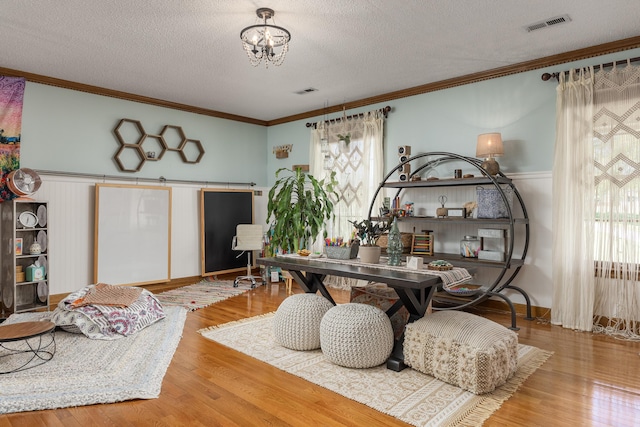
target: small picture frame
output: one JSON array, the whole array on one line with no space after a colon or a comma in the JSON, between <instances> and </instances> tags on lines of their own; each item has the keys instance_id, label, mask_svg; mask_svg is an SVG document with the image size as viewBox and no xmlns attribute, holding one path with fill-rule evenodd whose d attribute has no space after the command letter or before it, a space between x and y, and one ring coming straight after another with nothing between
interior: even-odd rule
<instances>
[{"instance_id":1,"label":"small picture frame","mask_svg":"<svg viewBox=\"0 0 640 427\"><path fill-rule=\"evenodd\" d=\"M23 251L23 238L16 238L15 241L15 256L22 255Z\"/></svg>"},{"instance_id":2,"label":"small picture frame","mask_svg":"<svg viewBox=\"0 0 640 427\"><path fill-rule=\"evenodd\" d=\"M448 217L459 218L466 218L466 212L465 208L449 208L448 207L447 212Z\"/></svg>"}]
</instances>

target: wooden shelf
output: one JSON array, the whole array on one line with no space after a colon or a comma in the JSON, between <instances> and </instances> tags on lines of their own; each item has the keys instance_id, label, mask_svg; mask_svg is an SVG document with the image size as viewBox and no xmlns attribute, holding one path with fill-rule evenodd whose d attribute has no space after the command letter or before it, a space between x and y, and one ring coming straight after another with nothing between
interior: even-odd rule
<instances>
[{"instance_id":1,"label":"wooden shelf","mask_svg":"<svg viewBox=\"0 0 640 427\"><path fill-rule=\"evenodd\" d=\"M468 267L479 267L502 268L511 268L523 266L524 262L522 259L514 258L508 261L498 261L480 260L476 258L468 258L462 257L458 254L442 253L435 253L432 255L413 254L424 258L425 264L435 260L445 260L457 267L467 268Z\"/></svg>"},{"instance_id":2,"label":"wooden shelf","mask_svg":"<svg viewBox=\"0 0 640 427\"><path fill-rule=\"evenodd\" d=\"M405 222L423 222L445 224L473 224L480 227L484 225L491 225L500 226L507 229L510 225L510 221L508 218L488 219L480 218L482 219L474 218L449 218L451 217L440 218L429 216L409 216L405 217L397 217L398 221ZM513 218L513 222L516 224L528 224L529 222L528 218ZM371 217L372 220L380 221L388 218L384 217Z\"/></svg>"},{"instance_id":3,"label":"wooden shelf","mask_svg":"<svg viewBox=\"0 0 640 427\"><path fill-rule=\"evenodd\" d=\"M429 181L427 180L399 182L386 182L382 184L382 187L391 188L415 188L438 187L472 186L493 184L491 179L484 177L476 177L472 178L448 179L441 179ZM501 177L496 177L495 180L498 184L511 184L512 182L511 178Z\"/></svg>"}]
</instances>

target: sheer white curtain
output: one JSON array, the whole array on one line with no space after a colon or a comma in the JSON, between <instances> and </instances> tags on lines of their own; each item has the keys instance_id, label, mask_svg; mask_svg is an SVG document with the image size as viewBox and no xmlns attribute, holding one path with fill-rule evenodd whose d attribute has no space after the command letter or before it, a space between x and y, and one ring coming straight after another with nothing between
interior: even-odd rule
<instances>
[{"instance_id":1,"label":"sheer white curtain","mask_svg":"<svg viewBox=\"0 0 640 427\"><path fill-rule=\"evenodd\" d=\"M310 173L315 177L321 179L335 170L338 183L337 193L341 196L335 203L335 220L327 226L328 236L336 238L340 237L346 240L350 238L353 227L348 221L367 218L372 196L383 178L383 137L384 117L380 110L367 112L361 117L340 120L332 123L318 122L315 129L311 130L310 163ZM340 141L338 135L350 135L350 143ZM323 242L317 241L313 249L321 252ZM378 200L373 212L377 212L382 203Z\"/></svg>"},{"instance_id":2,"label":"sheer white curtain","mask_svg":"<svg viewBox=\"0 0 640 427\"><path fill-rule=\"evenodd\" d=\"M554 294L552 312L552 323L579 330L599 332L640 341L640 185L640 67L628 66L607 71L602 68L594 74L592 68L579 73L571 72L566 80L562 76L558 87L557 130L553 175L554 220L553 265Z\"/></svg>"},{"instance_id":3,"label":"sheer white curtain","mask_svg":"<svg viewBox=\"0 0 640 427\"><path fill-rule=\"evenodd\" d=\"M572 70L567 74L562 72L557 90L556 119L556 138L553 169L553 209L552 276L554 293L552 304L551 323L566 327L586 331L592 331L594 300L594 247L593 243L594 215L594 207L593 134L592 130L593 108L593 67L578 73Z\"/></svg>"}]
</instances>

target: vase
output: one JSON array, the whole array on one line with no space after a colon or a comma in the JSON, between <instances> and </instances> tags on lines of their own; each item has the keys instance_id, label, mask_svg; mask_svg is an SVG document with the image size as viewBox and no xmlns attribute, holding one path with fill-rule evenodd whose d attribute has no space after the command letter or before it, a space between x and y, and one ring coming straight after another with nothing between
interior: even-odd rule
<instances>
[{"instance_id":1,"label":"vase","mask_svg":"<svg viewBox=\"0 0 640 427\"><path fill-rule=\"evenodd\" d=\"M360 246L358 252L361 262L366 263L371 263L375 264L379 263L381 252L381 247L377 246Z\"/></svg>"},{"instance_id":2,"label":"vase","mask_svg":"<svg viewBox=\"0 0 640 427\"><path fill-rule=\"evenodd\" d=\"M398 219L394 218L389 234L388 239L387 249L388 261L388 265L395 266L401 265L401 257L403 250L403 244L401 240L401 235L397 224L397 220Z\"/></svg>"}]
</instances>

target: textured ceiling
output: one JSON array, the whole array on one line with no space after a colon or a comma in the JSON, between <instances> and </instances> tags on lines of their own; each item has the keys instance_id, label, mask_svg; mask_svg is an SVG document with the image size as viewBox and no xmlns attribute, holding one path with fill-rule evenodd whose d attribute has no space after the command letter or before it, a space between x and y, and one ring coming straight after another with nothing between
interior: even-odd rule
<instances>
[{"instance_id":1,"label":"textured ceiling","mask_svg":"<svg viewBox=\"0 0 640 427\"><path fill-rule=\"evenodd\" d=\"M0 67L27 72L266 121L276 119L408 88L640 35L640 7L637 0L440 0L298 0L294 1L198 0L59 0L53 1L3 0L0 15ZM252 67L241 46L239 35L241 28L255 23L255 11L259 6L275 9L275 22L293 34L289 53L281 67ZM524 30L527 25L568 13L572 22L531 32ZM310 87L319 91L301 95L295 93Z\"/></svg>"}]
</instances>

